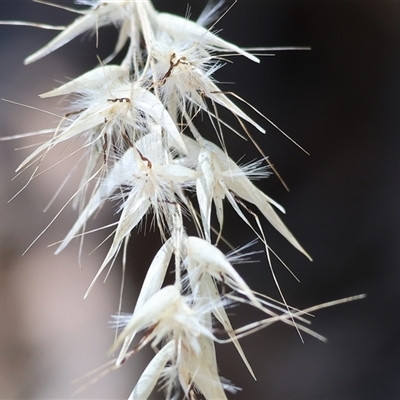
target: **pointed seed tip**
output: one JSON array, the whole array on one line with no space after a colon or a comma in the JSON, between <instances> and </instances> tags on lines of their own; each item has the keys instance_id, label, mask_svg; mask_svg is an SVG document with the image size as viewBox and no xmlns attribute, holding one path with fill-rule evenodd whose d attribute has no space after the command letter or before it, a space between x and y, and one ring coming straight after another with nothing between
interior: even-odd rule
<instances>
[{"instance_id":1,"label":"pointed seed tip","mask_svg":"<svg viewBox=\"0 0 400 400\"><path fill-rule=\"evenodd\" d=\"M363 294L362 294L354 296L353 297L354 300L359 300L363 299L367 297L367 294L365 293Z\"/></svg>"}]
</instances>

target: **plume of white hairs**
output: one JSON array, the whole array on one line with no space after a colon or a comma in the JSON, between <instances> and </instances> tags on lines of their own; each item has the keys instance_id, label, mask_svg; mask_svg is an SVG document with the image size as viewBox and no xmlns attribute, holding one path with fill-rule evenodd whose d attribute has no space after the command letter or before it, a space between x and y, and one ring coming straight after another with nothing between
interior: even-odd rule
<instances>
[{"instance_id":1,"label":"plume of white hairs","mask_svg":"<svg viewBox=\"0 0 400 400\"><path fill-rule=\"evenodd\" d=\"M81 141L85 164L80 186L70 201L79 211L78 218L56 251L60 252L76 237L84 233L87 222L108 200L118 204L118 221L115 225L109 250L85 296L107 266L113 265L121 247L126 248L131 232L150 214L159 231L163 243L149 267L133 312L130 316L116 316L116 325L123 328L109 352L120 352L111 369L120 367L131 355L150 344L157 352L135 385L129 399L147 399L158 383L162 385L166 399L180 398L182 391L185 398L195 399L198 393L208 400L226 399L226 390L237 391L236 387L219 377L215 349L215 343L233 343L250 372L254 374L239 343L239 338L279 321L295 326L297 330L322 338L308 328L304 315L313 309L302 311L289 307L282 296L283 303L275 302L251 290L231 264L241 258L237 250L227 257L216 246L221 238L224 222L224 204L229 203L265 246L269 261L269 250L258 215L262 214L297 250L309 256L281 220L275 209L284 212L283 208L254 185L251 179L268 176L267 158L244 166L234 163L225 150L223 134L249 134L246 124L264 133L263 128L235 104L241 100L237 95L223 93L212 75L222 67L229 56L240 55L255 63L260 61L255 55L224 40L213 32L213 27L222 13L222 2L208 5L197 21L156 11L149 0L76 0L78 4L88 5L87 9L74 10L79 17L68 27L54 27L61 31L51 42L24 60L29 64L49 54L84 32L97 32L101 27L112 24L120 31L114 52L96 68L40 97L69 96L70 108L49 139L39 146L22 162L17 171L36 165L32 178L37 174L40 163L49 151L58 145L76 139ZM243 302L260 310L266 316L262 320L234 330L225 308ZM221 147L204 138L197 126L196 117L199 112L208 117ZM239 130L219 118L218 107L228 109L238 120ZM164 281L169 268L175 272L174 285L165 285ZM121 64L112 64L114 57L127 47L126 54ZM185 226L195 224L199 236L188 236ZM131 347L136 335L141 335L138 345ZM35 24L43 29L50 26ZM25 24L15 21L7 24Z\"/></svg>"}]
</instances>

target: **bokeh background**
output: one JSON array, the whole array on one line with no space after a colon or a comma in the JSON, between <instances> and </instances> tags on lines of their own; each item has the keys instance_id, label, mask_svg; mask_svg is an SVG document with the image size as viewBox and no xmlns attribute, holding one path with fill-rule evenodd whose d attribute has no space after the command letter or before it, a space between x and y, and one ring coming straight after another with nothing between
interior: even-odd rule
<instances>
[{"instance_id":1,"label":"bokeh background","mask_svg":"<svg viewBox=\"0 0 400 400\"><path fill-rule=\"evenodd\" d=\"M290 188L288 193L274 175L258 185L286 208L285 222L314 259L311 264L265 224L270 243L302 282L296 282L286 270L276 262L275 269L288 303L300 308L361 293L367 293L366 299L317 312L312 328L329 339L325 344L305 335L303 344L294 330L284 325L276 325L243 340L242 344L259 380L254 383L232 347L226 346L219 350L221 374L243 389L233 399L400 399L400 166L399 157L400 112L400 2L335 1L239 1L218 25L222 37L243 47L278 46L310 46L313 50L276 52L274 57L263 57L260 65L236 58L217 75L226 90L232 90L249 101L310 152L309 157L258 116L253 117L267 128L267 134L253 133ZM78 246L73 245L56 257L47 245L61 239L76 216L68 207L25 256L20 256L75 191L78 176L71 181L45 214L43 210L74 163L72 159L41 175L11 202L6 202L29 180L29 172L11 182L15 169L27 154L35 138L0 142L0 399L68 399L83 383L71 384L72 380L108 361L106 354L114 336L107 324L111 314L117 310L121 272L118 263L106 283L99 283L86 301L83 295L104 254L105 246L89 255L101 240L103 234L87 236L79 267ZM62 104L57 100L39 101L37 95L95 66L98 54L104 56L111 52L116 30L107 29L100 33L101 53L89 37L80 38L37 63L23 67L23 59L51 39L56 33L33 28L0 26L0 97L62 115ZM122 370L111 373L75 397L80 398L124 399L128 396L149 353L134 357ZM144 239L133 234L123 311L131 311L146 267L160 244L156 235L149 234ZM1 137L55 126L58 120L56 116L2 101L0 105ZM0 1L0 19L35 21L59 25L69 23L75 16L67 11L27 1ZM237 267L253 289L279 297L264 259L260 255L259 262ZM227 218L226 237L237 246L242 245L254 238L231 212ZM228 149L234 159L252 160L257 154L251 145L227 134ZM155 1L159 9L183 15L187 12L187 1ZM205 1L191 1L191 13L195 19L205 5ZM112 209L98 216L98 224L112 220ZM61 154L55 154L48 161L50 166ZM55 3L72 6L71 0Z\"/></svg>"}]
</instances>

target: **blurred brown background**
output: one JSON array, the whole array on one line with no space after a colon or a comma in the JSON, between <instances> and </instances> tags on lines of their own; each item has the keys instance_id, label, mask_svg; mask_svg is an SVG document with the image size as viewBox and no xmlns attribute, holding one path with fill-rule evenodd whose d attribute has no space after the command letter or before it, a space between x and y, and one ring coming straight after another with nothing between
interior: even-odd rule
<instances>
[{"instance_id":1,"label":"blurred brown background","mask_svg":"<svg viewBox=\"0 0 400 400\"><path fill-rule=\"evenodd\" d=\"M242 344L258 378L254 383L233 348L227 345L220 350L220 373L244 389L234 399L400 399L400 223L399 154L400 112L400 2L239 1L217 27L223 29L221 36L241 46L311 46L312 51L278 52L275 57L264 57L260 66L239 58L218 73L218 80L236 83L223 85L251 102L311 153L308 157L265 122L266 136L253 132L291 189L288 194L275 176L258 184L272 197L286 207L287 215L283 219L315 260L309 263L265 224L270 243L301 280L300 285L276 262L276 271L288 302L299 308L360 293L368 293L365 300L317 312L312 328L329 339L327 345L307 336L303 345L293 328L277 325L243 340ZM121 268L117 264L106 283L99 283L89 298L83 302L83 294L102 258L105 246L88 257L103 235L88 235L82 257L83 273L79 269L77 244L56 257L46 246L62 238L75 217L69 207L24 257L20 256L73 193L77 180L71 183L46 214L42 211L64 178L69 163L63 164L36 179L11 204L6 203L27 181L29 173L11 182L14 170L30 150L13 150L34 143L35 139L0 143L1 182L0 197L0 398L69 398L79 385L70 385L71 381L107 361L106 352L114 335L107 325L110 315L117 310ZM23 59L51 39L55 32L15 27L0 27L0 97L63 114L59 100L38 101L37 95L97 64L94 40L78 40L37 63L24 68ZM6 136L54 126L58 118L2 101L0 107L1 135ZM127 365L92 386L77 398L127 398L142 368L139 356ZM129 257L131 262L123 311L130 312L145 268L159 244L154 234L142 239L133 237ZM65 11L29 2L0 2L0 20L14 19L64 24L76 16ZM260 262L239 267L240 272L254 289L279 298L264 260L260 255ZM253 236L230 212L225 234L237 247L251 240ZM258 156L250 144L244 144L232 136L227 143L233 159L239 159L245 152L247 161ZM184 15L186 11L186 1L155 1L157 8ZM100 34L103 57L111 52L116 31L111 28ZM193 18L197 17L206 2L195 1L191 3ZM112 209L109 214L100 216L106 221L112 217Z\"/></svg>"}]
</instances>

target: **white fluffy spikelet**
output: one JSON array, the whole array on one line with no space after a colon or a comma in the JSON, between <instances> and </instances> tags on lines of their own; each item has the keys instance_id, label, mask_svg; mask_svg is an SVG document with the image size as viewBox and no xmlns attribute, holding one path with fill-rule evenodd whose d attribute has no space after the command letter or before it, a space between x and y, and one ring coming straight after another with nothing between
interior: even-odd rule
<instances>
[{"instance_id":1,"label":"white fluffy spikelet","mask_svg":"<svg viewBox=\"0 0 400 400\"><path fill-rule=\"evenodd\" d=\"M80 214L56 250L57 255L75 238L86 234L87 224L108 201L114 203L116 212L108 251L85 295L89 293L106 267L114 264L120 249L124 248L124 268L130 267L125 256L132 231L147 223L147 216L160 234L161 244L149 267L132 314L127 317L120 313L115 317L120 331L110 351L119 353L111 370L120 367L134 354L149 345L157 352L145 369L129 396L131 400L147 400L158 385L163 389L167 400L182 398L216 400L226 399L226 391L235 392L238 388L219 376L215 345L225 343L233 344L251 375L255 375L239 342L240 338L279 321L323 340L306 326L305 312L288 306L276 280L283 302L273 302L252 290L232 265L235 260L243 260L241 252L237 250L231 258L216 247L223 239L224 205L227 201L243 222L264 243L272 271L267 241L260 220L261 215L296 249L311 258L286 226L276 211L286 212L283 207L261 191L252 180L266 177L271 173L266 166L267 159L256 145L264 159L241 165L228 156L224 139L226 133L252 138L248 130L266 131L235 103L237 99L257 116L263 115L238 96L222 91L213 74L223 68L230 56L239 55L258 64L260 58L220 37L213 28L221 16L223 1L209 3L197 21L156 11L150 0L76 0L88 8L74 10L57 3L57 7L76 12L79 16L66 27L52 40L25 60L26 64L39 60L86 32L97 36L100 28L112 25L119 31L113 53L95 68L40 96L44 98L63 96L69 100L68 109L56 128L36 133L52 133L17 167L20 172L36 164L29 182L40 173L41 161L58 145L68 152L68 142L79 141L84 165L80 185L69 201ZM235 329L226 309L241 303L257 308L265 318ZM222 148L204 137L197 117L198 113L209 118ZM229 111L239 123L241 130L220 119L217 111L221 107ZM121 51L126 51L120 63L109 64ZM175 275L173 284L165 284L170 271ZM7 24L22 25L19 20Z\"/></svg>"}]
</instances>

